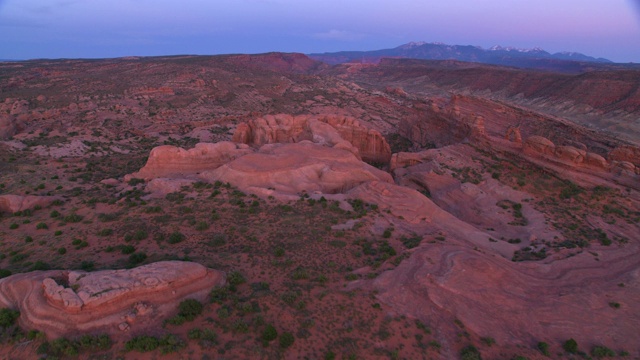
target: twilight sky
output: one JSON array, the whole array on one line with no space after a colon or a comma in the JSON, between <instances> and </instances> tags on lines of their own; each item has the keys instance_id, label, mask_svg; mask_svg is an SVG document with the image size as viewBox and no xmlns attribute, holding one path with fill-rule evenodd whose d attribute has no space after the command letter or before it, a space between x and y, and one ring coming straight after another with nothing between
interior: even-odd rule
<instances>
[{"instance_id":1,"label":"twilight sky","mask_svg":"<svg viewBox=\"0 0 640 360\"><path fill-rule=\"evenodd\" d=\"M371 50L395 47L410 41L443 42L448 44L490 46L540 47L550 52L575 51L620 62L640 62L640 0L454 0L438 1L416 0L98 0L0 0L0 59L117 57L135 55L254 53L277 51L308 53L347 50Z\"/></svg>"}]
</instances>

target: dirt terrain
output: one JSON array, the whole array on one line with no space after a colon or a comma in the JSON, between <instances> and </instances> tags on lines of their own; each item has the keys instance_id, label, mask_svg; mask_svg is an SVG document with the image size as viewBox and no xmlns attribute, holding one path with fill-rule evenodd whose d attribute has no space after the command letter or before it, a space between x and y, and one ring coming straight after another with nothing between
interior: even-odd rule
<instances>
[{"instance_id":1,"label":"dirt terrain","mask_svg":"<svg viewBox=\"0 0 640 360\"><path fill-rule=\"evenodd\" d=\"M299 54L270 53L261 55L187 56L93 60L46 60L0 63L0 358L26 358L337 359L525 359L611 357L640 358L640 134L640 70L596 71L572 75L450 61L384 60L377 64L326 65Z\"/></svg>"}]
</instances>

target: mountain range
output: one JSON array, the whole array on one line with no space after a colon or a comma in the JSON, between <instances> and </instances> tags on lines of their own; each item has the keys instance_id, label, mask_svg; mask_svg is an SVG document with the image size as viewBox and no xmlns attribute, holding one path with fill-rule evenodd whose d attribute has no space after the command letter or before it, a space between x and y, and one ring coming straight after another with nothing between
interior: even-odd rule
<instances>
[{"instance_id":1,"label":"mountain range","mask_svg":"<svg viewBox=\"0 0 640 360\"><path fill-rule=\"evenodd\" d=\"M565 52L551 53L539 48L527 49L521 49L510 47L495 46L487 49L478 46L466 45L451 45L440 43L411 42L391 49L387 49L368 51L345 51L329 53L321 53L307 54L312 58L333 65L348 62L355 62L376 63L382 58L409 58L431 60L454 60L526 68L555 69L558 65L568 62L590 63L600 65L613 64L610 60L602 58L596 58L575 52Z\"/></svg>"}]
</instances>

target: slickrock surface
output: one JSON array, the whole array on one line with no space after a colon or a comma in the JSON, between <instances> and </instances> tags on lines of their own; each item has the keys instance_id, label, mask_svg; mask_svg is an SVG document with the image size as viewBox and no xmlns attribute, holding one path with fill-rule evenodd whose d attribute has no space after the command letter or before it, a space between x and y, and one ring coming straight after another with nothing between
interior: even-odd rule
<instances>
[{"instance_id":1,"label":"slickrock surface","mask_svg":"<svg viewBox=\"0 0 640 360\"><path fill-rule=\"evenodd\" d=\"M165 261L142 266L128 270L107 270L88 273L83 271L38 271L13 275L0 280L0 306L18 309L20 313L20 325L28 329L36 329L44 332L51 338L81 333L103 332L117 336L121 331L130 329L135 332L151 330L176 310L177 305L181 300L192 298L202 301L213 287L222 285L225 281L225 274L191 262Z\"/></svg>"},{"instance_id":2,"label":"slickrock surface","mask_svg":"<svg viewBox=\"0 0 640 360\"><path fill-rule=\"evenodd\" d=\"M579 344L597 344L606 343L609 347L631 349L637 342L637 325L640 321L638 310L640 272L638 268L640 262L636 256L628 255L637 251L636 245L626 251L611 251L599 262L593 260L592 255L585 253L564 261L545 264L520 264L479 251L470 251L463 246L450 244L421 248L395 270L387 272L373 282L373 288L379 291L378 297L397 311L429 321L437 332L458 331L457 326L449 321L438 320L443 311L451 313L469 330L482 336L494 338L496 342L530 346L541 340L552 344L559 339L575 338ZM620 309L614 309L609 304L612 300L622 303ZM624 289L618 286L622 281L626 284Z\"/></svg>"},{"instance_id":3,"label":"slickrock surface","mask_svg":"<svg viewBox=\"0 0 640 360\"><path fill-rule=\"evenodd\" d=\"M235 158L253 152L245 145L239 145L232 142L221 142L217 143L198 143L194 148L187 150L173 146L167 145L157 147L152 150L145 166L137 172L125 177L125 182L132 178L150 179L164 177L194 175L201 172L214 169Z\"/></svg>"},{"instance_id":4,"label":"slickrock surface","mask_svg":"<svg viewBox=\"0 0 640 360\"><path fill-rule=\"evenodd\" d=\"M264 145L257 153L246 155L228 163L212 171L202 173L200 177L210 182L218 181L229 182L242 189L251 192L264 195L271 195L275 192L287 194L297 194L303 192L342 193L364 182L373 181L394 182L389 174L361 161L349 151L318 145L308 141L303 141L298 143L286 144L274 144Z\"/></svg>"}]
</instances>

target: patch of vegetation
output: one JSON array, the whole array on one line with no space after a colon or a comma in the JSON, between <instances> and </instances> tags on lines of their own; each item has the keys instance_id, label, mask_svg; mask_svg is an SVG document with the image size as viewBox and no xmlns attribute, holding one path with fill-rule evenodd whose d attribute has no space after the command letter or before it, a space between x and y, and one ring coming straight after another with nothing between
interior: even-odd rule
<instances>
[{"instance_id":1,"label":"patch of vegetation","mask_svg":"<svg viewBox=\"0 0 640 360\"><path fill-rule=\"evenodd\" d=\"M187 299L179 303L178 310L179 310L177 315L167 320L167 323L174 325L180 325L186 322L190 322L194 320L198 316L202 313L204 307L202 303L197 300L193 299Z\"/></svg>"},{"instance_id":2,"label":"patch of vegetation","mask_svg":"<svg viewBox=\"0 0 640 360\"><path fill-rule=\"evenodd\" d=\"M461 360L482 360L481 354L479 350L474 346L472 345L468 345L461 350L460 353Z\"/></svg>"},{"instance_id":3,"label":"patch of vegetation","mask_svg":"<svg viewBox=\"0 0 640 360\"><path fill-rule=\"evenodd\" d=\"M17 320L20 315L20 312L18 311L6 308L2 308L1 310L0 308L0 328L7 328L14 325L16 320Z\"/></svg>"},{"instance_id":4,"label":"patch of vegetation","mask_svg":"<svg viewBox=\"0 0 640 360\"><path fill-rule=\"evenodd\" d=\"M576 341L572 337L564 342L562 346L565 351L572 354L576 354L578 351L578 345Z\"/></svg>"}]
</instances>

